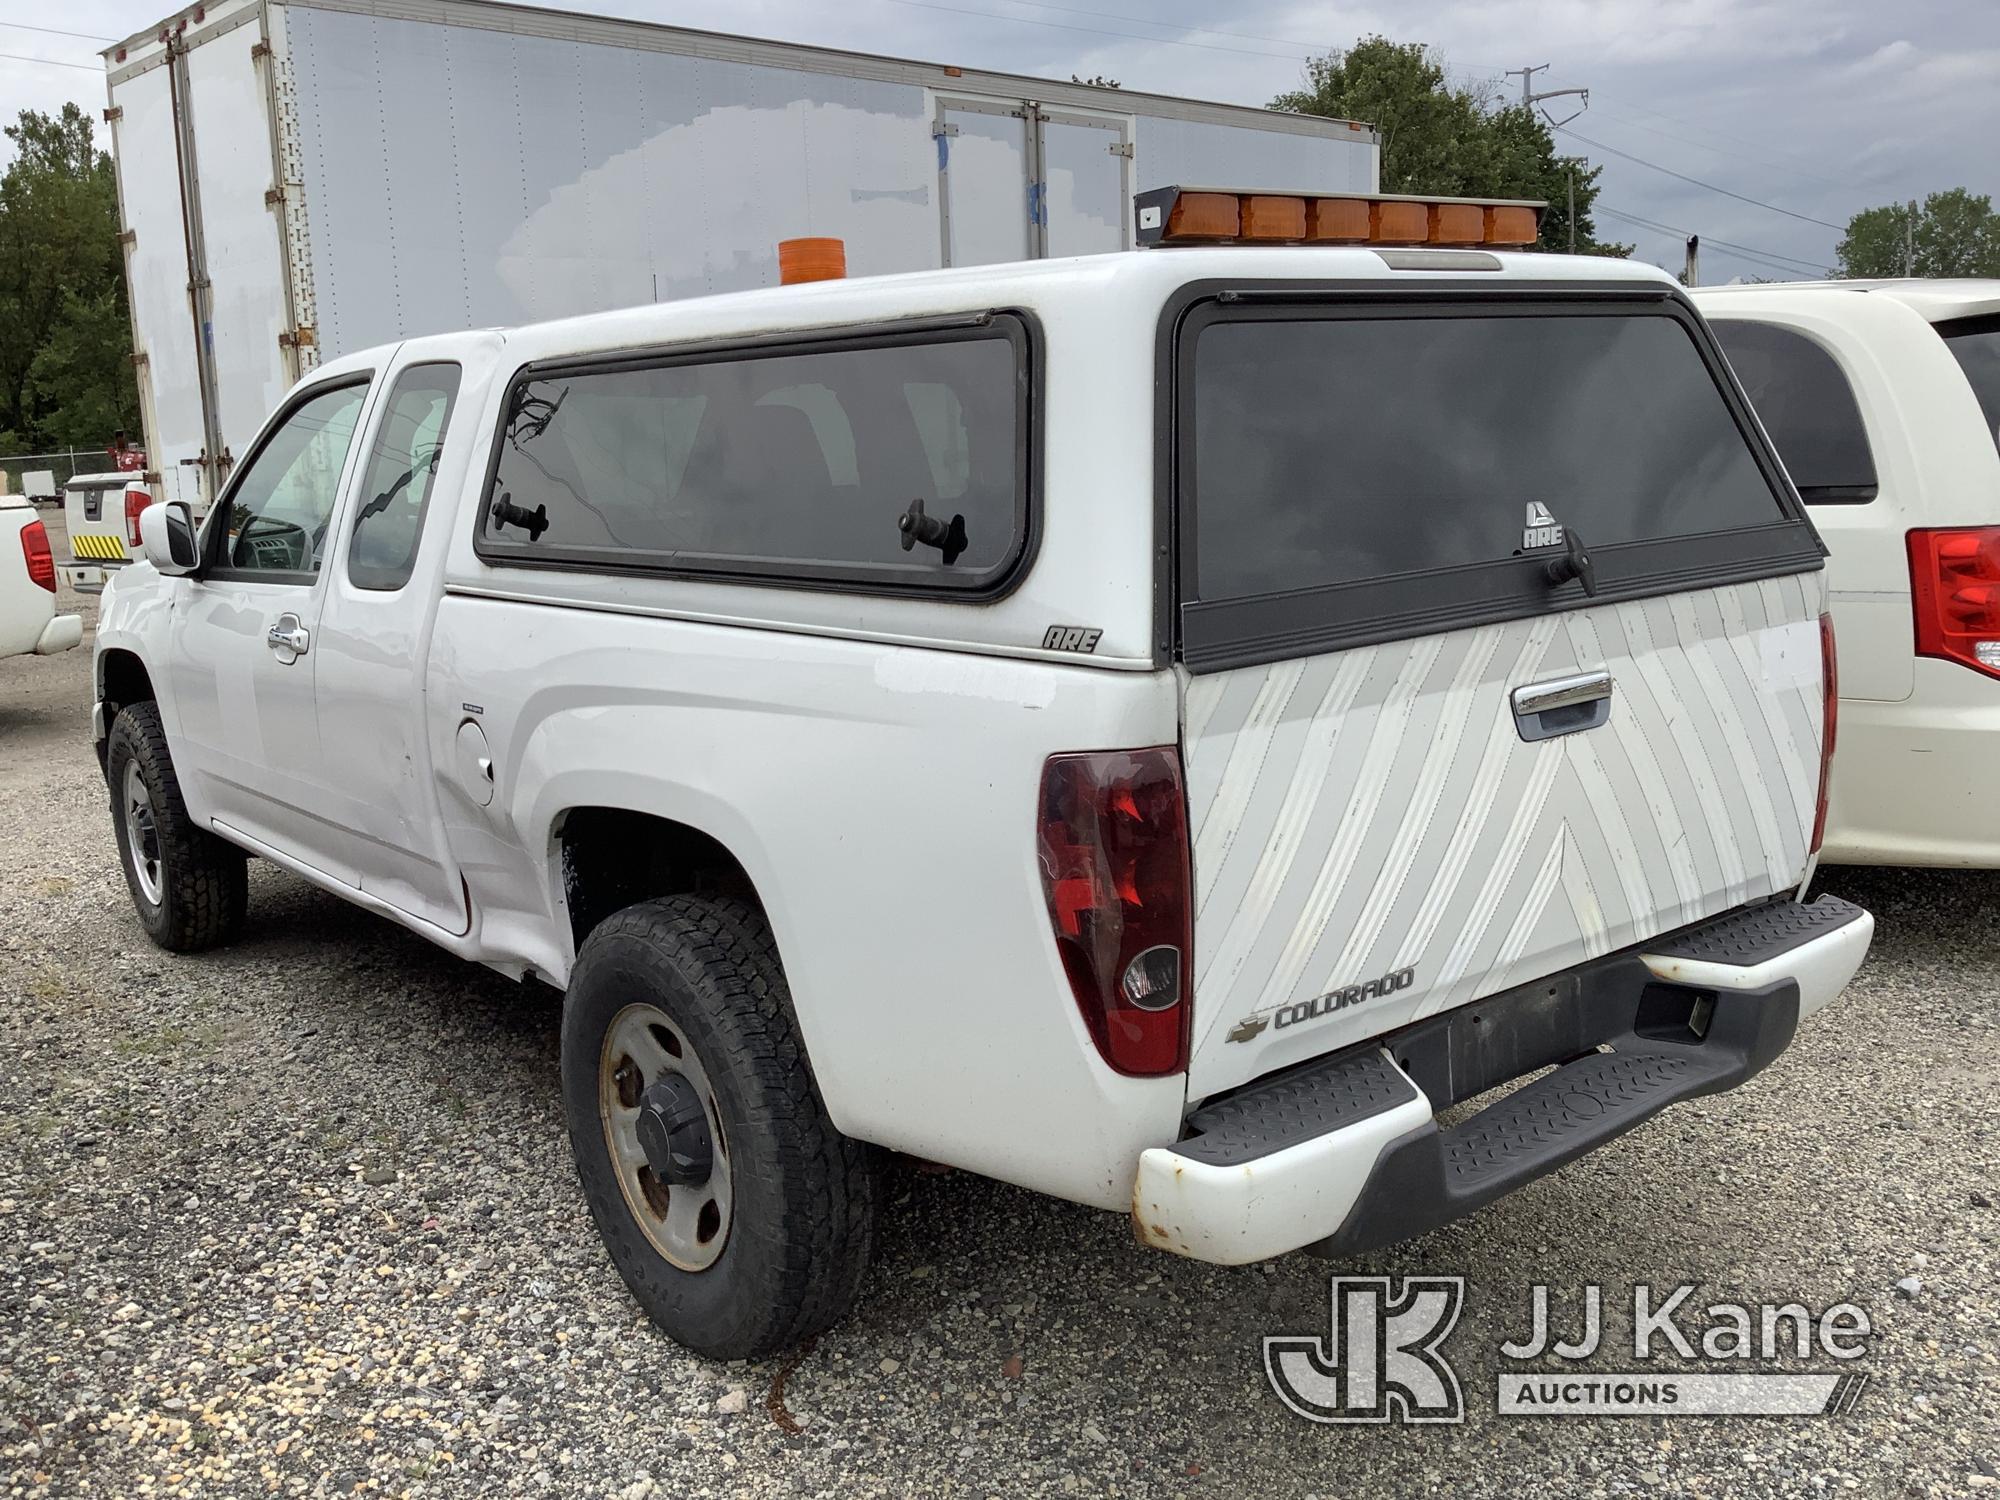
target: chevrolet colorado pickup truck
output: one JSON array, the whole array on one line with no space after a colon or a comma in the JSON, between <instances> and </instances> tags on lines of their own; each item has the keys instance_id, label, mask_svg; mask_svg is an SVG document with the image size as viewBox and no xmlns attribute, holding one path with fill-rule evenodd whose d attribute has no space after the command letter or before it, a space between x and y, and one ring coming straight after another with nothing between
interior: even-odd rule
<instances>
[{"instance_id":1,"label":"chevrolet colorado pickup truck","mask_svg":"<svg viewBox=\"0 0 2000 1500\"><path fill-rule=\"evenodd\" d=\"M1732 1088L1765 1066L1856 971L1873 919L1838 899L1801 900L1821 831L1834 698L1821 543L1706 328L1672 279L1626 261L1496 253L1502 209L1169 190L1139 199L1140 251L769 288L518 328L427 337L337 358L303 380L268 421L199 531L178 501L140 512L144 558L110 578L97 639L96 727L126 879L146 930L175 951L228 942L245 918L244 856L257 855L474 961L562 988L561 1089L584 1194L614 1262L645 1311L682 1343L728 1358L783 1347L831 1323L856 1297L870 1255L884 1152L904 1152L1128 1215L1144 1245L1216 1263L1369 1250L1471 1212L1691 1096Z\"/></svg>"}]
</instances>

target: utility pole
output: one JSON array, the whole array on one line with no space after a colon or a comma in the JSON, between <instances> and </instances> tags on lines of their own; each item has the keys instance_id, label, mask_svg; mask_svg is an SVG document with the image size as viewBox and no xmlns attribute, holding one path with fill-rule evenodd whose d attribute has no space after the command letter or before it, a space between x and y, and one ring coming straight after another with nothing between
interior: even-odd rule
<instances>
[{"instance_id":1,"label":"utility pole","mask_svg":"<svg viewBox=\"0 0 2000 1500\"><path fill-rule=\"evenodd\" d=\"M1550 68L1550 64L1526 65L1519 69L1505 70L1504 76L1521 78L1521 108L1531 111L1544 100L1567 96L1578 96L1584 109L1588 106L1589 90L1581 87L1536 91L1532 87L1533 76ZM1576 243L1574 171L1569 172L1567 233L1569 253L1575 253ZM1543 110L1544 117L1552 127L1558 127L1577 117L1584 110L1580 108L1563 120L1554 120Z\"/></svg>"},{"instance_id":2,"label":"utility pole","mask_svg":"<svg viewBox=\"0 0 2000 1500\"><path fill-rule=\"evenodd\" d=\"M1699 235L1690 235L1686 238L1684 271L1682 278L1683 286L1694 287L1699 285L1699 266L1698 262L1699 242Z\"/></svg>"},{"instance_id":3,"label":"utility pole","mask_svg":"<svg viewBox=\"0 0 2000 1500\"><path fill-rule=\"evenodd\" d=\"M1915 277L1915 242L1918 207L1916 200L1910 200L1906 222L1906 233L1904 275L1908 277Z\"/></svg>"},{"instance_id":4,"label":"utility pole","mask_svg":"<svg viewBox=\"0 0 2000 1500\"><path fill-rule=\"evenodd\" d=\"M1511 77L1518 75L1522 80L1520 106L1527 110L1545 99L1574 95L1580 97L1587 106L1589 92L1587 88L1576 87L1536 92L1532 87L1532 76L1537 73L1547 71L1551 64L1525 66L1519 69L1505 70L1504 76Z\"/></svg>"}]
</instances>

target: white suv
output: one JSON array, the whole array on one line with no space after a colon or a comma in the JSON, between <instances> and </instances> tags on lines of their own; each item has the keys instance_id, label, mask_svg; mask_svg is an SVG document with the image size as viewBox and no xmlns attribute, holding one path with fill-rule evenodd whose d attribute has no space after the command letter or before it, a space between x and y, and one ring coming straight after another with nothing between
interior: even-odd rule
<instances>
[{"instance_id":1,"label":"white suv","mask_svg":"<svg viewBox=\"0 0 2000 1500\"><path fill-rule=\"evenodd\" d=\"M244 852L259 854L470 959L565 988L561 1084L586 1199L627 1284L664 1328L711 1355L766 1351L825 1327L856 1295L871 1246L881 1152L902 1151L1126 1214L1149 1246L1218 1263L1383 1245L1469 1212L1691 1096L1733 1087L1767 1064L1861 963L1873 921L1847 902L1798 900L1818 839L1828 669L1821 545L1702 322L1671 279L1630 263L1448 248L1219 247L1158 250L787 287L365 350L316 370L248 446L200 541L178 501L140 513L145 562L112 575L99 632L97 719L125 872L141 921L170 949L225 942L245 916ZM1479 207L1171 193L1140 198L1141 237L1436 224L1479 233ZM1439 1125L1450 1106L1547 1068L1471 1118Z\"/></svg>"},{"instance_id":2,"label":"white suv","mask_svg":"<svg viewBox=\"0 0 2000 1500\"><path fill-rule=\"evenodd\" d=\"M1840 644L1840 735L1824 861L1930 866L2000 866L2000 806L1992 777L2000 758L2000 279L1757 285L1703 289L1695 294L1830 548L1829 579Z\"/></svg>"}]
</instances>

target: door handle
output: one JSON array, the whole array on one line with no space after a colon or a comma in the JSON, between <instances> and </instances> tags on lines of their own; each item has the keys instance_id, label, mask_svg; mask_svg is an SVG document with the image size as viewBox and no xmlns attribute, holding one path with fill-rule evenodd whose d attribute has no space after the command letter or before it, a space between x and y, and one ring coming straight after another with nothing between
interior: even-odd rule
<instances>
[{"instance_id":1,"label":"door handle","mask_svg":"<svg viewBox=\"0 0 2000 1500\"><path fill-rule=\"evenodd\" d=\"M1518 731L1524 741L1533 742L1598 727L1608 721L1615 682L1608 670L1570 676L1514 689L1510 699Z\"/></svg>"},{"instance_id":2,"label":"door handle","mask_svg":"<svg viewBox=\"0 0 2000 1500\"><path fill-rule=\"evenodd\" d=\"M272 623L267 632L267 645L288 663L307 652L310 638L309 633L296 615L288 612L280 616Z\"/></svg>"}]
</instances>

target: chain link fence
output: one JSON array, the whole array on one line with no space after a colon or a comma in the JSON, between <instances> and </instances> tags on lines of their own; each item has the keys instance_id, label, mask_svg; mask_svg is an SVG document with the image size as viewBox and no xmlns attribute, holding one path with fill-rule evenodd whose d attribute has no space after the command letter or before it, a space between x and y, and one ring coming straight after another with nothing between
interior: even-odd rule
<instances>
[{"instance_id":1,"label":"chain link fence","mask_svg":"<svg viewBox=\"0 0 2000 1500\"><path fill-rule=\"evenodd\" d=\"M114 470L118 466L110 453L101 449L92 449L0 456L0 474L4 474L4 492L10 495L29 494L30 498L42 502L59 502L64 488L71 477L78 473L102 473Z\"/></svg>"}]
</instances>

